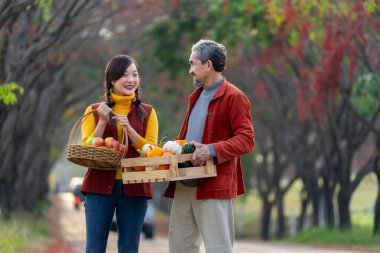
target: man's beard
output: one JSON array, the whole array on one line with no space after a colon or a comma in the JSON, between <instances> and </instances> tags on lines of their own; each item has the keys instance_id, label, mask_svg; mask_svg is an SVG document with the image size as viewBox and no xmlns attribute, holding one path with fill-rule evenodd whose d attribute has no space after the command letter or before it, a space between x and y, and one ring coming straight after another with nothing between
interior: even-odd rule
<instances>
[{"instance_id":1,"label":"man's beard","mask_svg":"<svg viewBox=\"0 0 380 253\"><path fill-rule=\"evenodd\" d=\"M197 88L203 87L203 83L197 79L195 77L194 79L193 85L196 89Z\"/></svg>"}]
</instances>

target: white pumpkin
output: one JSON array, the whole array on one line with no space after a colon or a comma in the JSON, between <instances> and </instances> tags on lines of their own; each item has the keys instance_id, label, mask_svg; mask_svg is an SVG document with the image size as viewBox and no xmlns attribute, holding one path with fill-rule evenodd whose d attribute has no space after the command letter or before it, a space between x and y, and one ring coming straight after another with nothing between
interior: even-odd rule
<instances>
[{"instance_id":1,"label":"white pumpkin","mask_svg":"<svg viewBox=\"0 0 380 253\"><path fill-rule=\"evenodd\" d=\"M174 154L181 154L182 152L182 148L180 144L175 141L168 141L164 144L163 148L164 152L172 152Z\"/></svg>"},{"instance_id":2,"label":"white pumpkin","mask_svg":"<svg viewBox=\"0 0 380 253\"><path fill-rule=\"evenodd\" d=\"M146 157L147 152L149 152L154 146L154 145L147 143L149 144L145 144L142 148L142 150L141 150L144 157Z\"/></svg>"}]
</instances>

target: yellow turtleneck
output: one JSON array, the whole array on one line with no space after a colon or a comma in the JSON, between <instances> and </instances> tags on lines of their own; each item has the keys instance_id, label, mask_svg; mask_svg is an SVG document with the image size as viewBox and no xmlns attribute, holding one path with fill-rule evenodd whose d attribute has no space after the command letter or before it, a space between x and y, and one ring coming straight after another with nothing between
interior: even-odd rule
<instances>
[{"instance_id":1,"label":"yellow turtleneck","mask_svg":"<svg viewBox=\"0 0 380 253\"><path fill-rule=\"evenodd\" d=\"M153 107L150 114L148 119L146 132L144 137L140 136L136 143L133 144L133 146L136 150L142 148L144 144L150 143L156 145L158 140L158 122L156 113ZM135 94L128 96L119 96L111 92L111 100L117 104L112 108L113 112L119 115L127 115L130 111L131 107ZM82 144L85 144L88 138L92 136L94 131L96 127L94 114L90 114L82 123L81 129L82 131ZM117 124L118 140L120 143L122 140L122 127ZM117 171L115 179L122 179L122 171L121 166ZM85 114L91 111L93 107L89 106L86 110Z\"/></svg>"}]
</instances>

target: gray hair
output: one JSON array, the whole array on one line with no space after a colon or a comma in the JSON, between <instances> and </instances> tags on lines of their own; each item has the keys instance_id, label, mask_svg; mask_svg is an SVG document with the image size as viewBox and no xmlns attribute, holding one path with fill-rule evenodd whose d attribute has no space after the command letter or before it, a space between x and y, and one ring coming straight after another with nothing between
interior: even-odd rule
<instances>
[{"instance_id":1,"label":"gray hair","mask_svg":"<svg viewBox=\"0 0 380 253\"><path fill-rule=\"evenodd\" d=\"M195 52L202 63L203 65L208 59L212 62L214 69L218 72L222 72L224 71L226 67L227 57L227 51L225 47L225 46L220 43L210 40L201 40L192 46L192 51Z\"/></svg>"}]
</instances>

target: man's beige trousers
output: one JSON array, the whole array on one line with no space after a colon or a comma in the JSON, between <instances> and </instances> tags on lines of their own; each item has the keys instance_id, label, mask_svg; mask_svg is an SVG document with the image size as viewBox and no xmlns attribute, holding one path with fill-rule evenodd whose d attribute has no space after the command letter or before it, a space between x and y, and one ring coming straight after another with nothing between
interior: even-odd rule
<instances>
[{"instance_id":1,"label":"man's beige trousers","mask_svg":"<svg viewBox=\"0 0 380 253\"><path fill-rule=\"evenodd\" d=\"M233 253L234 232L232 199L218 199L196 200L196 187L187 187L177 182L170 218L169 233L169 253L199 253L201 244L203 239L207 253Z\"/></svg>"}]
</instances>

